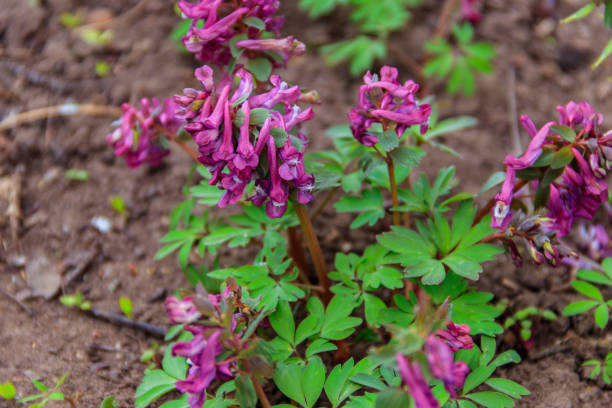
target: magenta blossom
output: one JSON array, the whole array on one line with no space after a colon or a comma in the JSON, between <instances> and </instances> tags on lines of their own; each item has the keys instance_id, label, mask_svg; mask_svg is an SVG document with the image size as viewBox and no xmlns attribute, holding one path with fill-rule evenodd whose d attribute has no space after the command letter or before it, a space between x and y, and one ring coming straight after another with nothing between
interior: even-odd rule
<instances>
[{"instance_id":1,"label":"magenta blossom","mask_svg":"<svg viewBox=\"0 0 612 408\"><path fill-rule=\"evenodd\" d=\"M453 322L449 322L446 329L437 331L434 335L438 338L444 340L449 346L453 352L454 352L460 349L466 349L471 350L473 347L472 337L469 335L470 331L470 327L465 324L454 324Z\"/></svg>"},{"instance_id":2,"label":"magenta blossom","mask_svg":"<svg viewBox=\"0 0 612 408\"><path fill-rule=\"evenodd\" d=\"M456 389L463 386L466 377L469 371L467 364L462 361L458 362L454 362L452 350L447 343L433 336L429 336L426 341L425 348L429 365L432 375L442 381L446 390L448 391L452 398L457 398Z\"/></svg>"},{"instance_id":3,"label":"magenta blossom","mask_svg":"<svg viewBox=\"0 0 612 408\"><path fill-rule=\"evenodd\" d=\"M181 123L180 119L174 116L175 104L171 99L165 99L162 105L156 98L150 100L143 98L139 109L128 103L122 105L122 115L119 121L120 124L115 131L107 135L107 143L113 147L117 156L124 156L129 168L135 168L146 162L153 167L161 164L163 158L170 153L166 145L164 133L175 135Z\"/></svg>"},{"instance_id":4,"label":"magenta blossom","mask_svg":"<svg viewBox=\"0 0 612 408\"><path fill-rule=\"evenodd\" d=\"M198 147L200 164L206 165L212 176L208 184L217 186L224 192L218 204L222 207L237 203L246 197L256 205L265 205L268 217L279 218L285 213L292 190L296 192L295 198L301 205L313 200L314 177L306 172L303 161L304 151L308 144L306 137L297 130L303 122L311 120L314 114L312 108L302 109L296 104L301 94L299 87L290 87L277 75L271 75L269 89L257 94L253 94L254 87L252 75L243 69L238 69L236 75L238 82L234 87L227 78L222 78L215 87L212 68L205 66L196 70L196 76L201 82L204 89L200 91L188 89L181 95L174 96L178 106L176 115L185 120L185 130L191 134Z\"/></svg>"},{"instance_id":5,"label":"magenta blossom","mask_svg":"<svg viewBox=\"0 0 612 408\"><path fill-rule=\"evenodd\" d=\"M461 8L461 19L469 22L472 24L477 24L481 21L482 16L478 10L473 6L480 1L478 0L461 0L460 4Z\"/></svg>"},{"instance_id":6,"label":"magenta blossom","mask_svg":"<svg viewBox=\"0 0 612 408\"><path fill-rule=\"evenodd\" d=\"M396 359L399 371L404 382L408 387L408 391L414 401L416 408L439 408L439 404L423 376L418 363L408 361L402 354L398 353L396 355Z\"/></svg>"},{"instance_id":7,"label":"magenta blossom","mask_svg":"<svg viewBox=\"0 0 612 408\"><path fill-rule=\"evenodd\" d=\"M431 107L426 104L419 105L416 101L415 95L419 88L418 84L412 81L407 81L402 85L398 80L398 70L393 67L385 66L381 69L380 77L376 74L372 74L368 71L363 78L365 84L361 86L359 92L358 107L351 110L348 116L351 123L351 130L355 138L361 143L367 146L374 146L378 141L377 136L370 131L370 127L375 123L380 123L384 131L393 129L400 139L405 129L413 125L420 125L422 134L427 131Z\"/></svg>"},{"instance_id":8,"label":"magenta blossom","mask_svg":"<svg viewBox=\"0 0 612 408\"><path fill-rule=\"evenodd\" d=\"M222 66L227 64L233 56L230 45L233 38L240 36L246 37L245 41L284 41L282 40L265 40L260 37L266 31L278 36L284 21L283 17L273 16L277 11L279 6L279 0L242 0L237 2L224 0L198 0L195 4L185 0L180 0L178 6L185 17L193 20L186 34L182 39L183 45L201 61ZM251 48L245 47L257 51L269 50L278 51L283 55L285 62L293 55L300 55L303 50L303 45L296 44L284 46L282 50L276 50L279 46L271 45ZM256 18L263 21L265 25L262 29L256 28L244 23L247 18ZM276 61L264 53L256 53L256 55L246 54L250 58L263 56L270 59L273 64L277 65ZM202 26L198 27L200 22L204 22Z\"/></svg>"},{"instance_id":9,"label":"magenta blossom","mask_svg":"<svg viewBox=\"0 0 612 408\"><path fill-rule=\"evenodd\" d=\"M180 300L173 296L169 296L166 300L165 304L167 313L171 324L186 324L194 322L199 319L201 315L193 303L193 296L188 296Z\"/></svg>"}]
</instances>

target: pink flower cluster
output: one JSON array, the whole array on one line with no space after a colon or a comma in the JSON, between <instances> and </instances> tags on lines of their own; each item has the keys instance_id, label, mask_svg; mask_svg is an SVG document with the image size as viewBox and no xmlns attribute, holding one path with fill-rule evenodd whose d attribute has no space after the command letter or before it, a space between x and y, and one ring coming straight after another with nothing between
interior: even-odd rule
<instances>
[{"instance_id":1,"label":"pink flower cluster","mask_svg":"<svg viewBox=\"0 0 612 408\"><path fill-rule=\"evenodd\" d=\"M172 296L166 300L166 309L172 324L190 324L184 328L193 334L193 338L187 342L178 342L172 348L172 355L186 357L191 365L186 379L177 381L176 386L180 392L189 394L188 402L192 408L201 408L206 400L206 390L214 379L228 380L233 377L237 362L216 362L217 357L224 351L233 349L235 344L239 344L240 333L234 333L242 315L238 313L232 315L229 331L219 325L210 324L204 325L192 325L202 317L194 304L192 296L186 297L180 300ZM208 302L204 300L210 308L211 318L209 322L222 322L225 308L220 305L231 298L231 291L227 289L221 294L217 295L208 294Z\"/></svg>"},{"instance_id":2,"label":"pink flower cluster","mask_svg":"<svg viewBox=\"0 0 612 408\"><path fill-rule=\"evenodd\" d=\"M407 81L402 85L398 80L398 71L395 67L383 66L379 75L367 72L363 78L364 82L359 91L358 107L352 109L348 115L353 135L359 142L367 146L374 146L378 141L377 135L370 131L370 127L375 123L381 123L383 131L394 129L398 138L401 138L406 128L416 124L420 125L422 134L427 131L431 107L426 104L419 105L416 101L415 95L419 88L418 84L411 80Z\"/></svg>"},{"instance_id":3,"label":"pink flower cluster","mask_svg":"<svg viewBox=\"0 0 612 408\"><path fill-rule=\"evenodd\" d=\"M296 104L301 94L298 86L289 87L277 74L270 77L270 90L253 95L254 84L251 74L240 67L236 73L233 87L229 77L224 77L215 85L212 68L204 66L195 70L196 77L203 85L204 90L185 89L183 95L174 96L177 107L176 116L186 122L184 129L192 135L200 153L199 161L208 168L212 175L209 184L218 186L224 193L218 204L220 208L239 202L252 181L254 192L247 198L259 206L265 203L268 216L276 219L284 214L291 189L297 190L297 201L303 205L313 200L314 177L305 171L303 160L303 151L307 145L307 138L300 131L294 136L289 133L301 123L312 119L313 111L310 107L302 111Z\"/></svg>"},{"instance_id":4,"label":"pink flower cluster","mask_svg":"<svg viewBox=\"0 0 612 408\"><path fill-rule=\"evenodd\" d=\"M282 39L268 38L261 38L265 31L277 37L284 22L283 17L273 16L279 8L279 0L241 0L235 1L213 0L200 0L196 3L191 3L185 0L181 0L178 5L184 16L193 20L182 42L188 51L195 54L199 60L221 66L227 65L232 58L231 41L241 34L244 38L236 43L236 47L257 51L275 51L281 54L285 63L290 56L303 54L305 50L304 45L292 37ZM274 62L274 58L262 53L257 53L249 56L264 56ZM254 20L258 21L265 27L250 23ZM203 26L197 27L200 21L204 21Z\"/></svg>"},{"instance_id":5,"label":"pink flower cluster","mask_svg":"<svg viewBox=\"0 0 612 408\"><path fill-rule=\"evenodd\" d=\"M567 140L551 129L555 122L548 122L538 131L531 119L526 116L521 117L522 124L532 138L526 151L520 159L509 154L503 162L507 165L506 176L501 192L496 196L496 204L492 210L492 227L505 229L509 226L513 214L510 208L515 191L516 172L533 166L546 148L558 151L564 148L573 156L573 160L563 168L562 174L550 184L550 191L547 204L548 216L552 221L551 228L561 237L569 233L576 218L591 219L596 211L608 198L608 188L605 177L609 169L609 161L612 157L612 131L602 134L599 129L604 118L587 103L583 101L579 104L572 102L557 108L560 116L559 125L571 128L577 134L574 141ZM538 181L534 181L533 186L537 187Z\"/></svg>"},{"instance_id":6,"label":"pink flower cluster","mask_svg":"<svg viewBox=\"0 0 612 408\"><path fill-rule=\"evenodd\" d=\"M165 99L163 104L154 98L150 100L143 98L139 109L127 102L122 105L122 114L117 128L106 137L107 143L113 147L117 156L124 156L129 167L135 168L146 162L153 167L159 165L164 157L170 153L163 133L174 135L182 123L174 117L175 106L172 99Z\"/></svg>"},{"instance_id":7,"label":"pink flower cluster","mask_svg":"<svg viewBox=\"0 0 612 408\"><path fill-rule=\"evenodd\" d=\"M459 349L473 349L472 339L469 335L470 329L467 325L456 325L449 321L446 330L441 330L427 337L425 344L425 351L429 368L433 377L442 381L444 387L449 393L452 398L457 398L456 389L463 386L466 377L469 371L468 365L464 361L455 362L453 353ZM439 408L439 404L425 379L417 362L411 362L399 352L396 359L400 373L404 382L407 386L417 408Z\"/></svg>"},{"instance_id":8,"label":"pink flower cluster","mask_svg":"<svg viewBox=\"0 0 612 408\"><path fill-rule=\"evenodd\" d=\"M475 8L475 4L481 0L461 0L460 6L461 20L470 22L472 24L478 24L482 18L481 13Z\"/></svg>"}]
</instances>

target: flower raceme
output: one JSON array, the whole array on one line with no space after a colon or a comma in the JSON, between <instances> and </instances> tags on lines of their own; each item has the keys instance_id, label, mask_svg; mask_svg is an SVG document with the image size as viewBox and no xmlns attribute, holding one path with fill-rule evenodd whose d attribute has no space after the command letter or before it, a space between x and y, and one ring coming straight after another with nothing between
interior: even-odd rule
<instances>
[{"instance_id":1,"label":"flower raceme","mask_svg":"<svg viewBox=\"0 0 612 408\"><path fill-rule=\"evenodd\" d=\"M473 344L470 335L470 327L464 324L456 324L449 322L446 329L440 330L426 338L424 350L431 375L435 378L441 380L446 390L452 398L457 398L456 389L462 387L469 370L468 365L464 361L455 362L453 353L460 349L473 349ZM410 361L399 352L396 356L398 368L404 382L408 387L408 391L414 400L416 408L437 408L439 405L421 371L419 363Z\"/></svg>"},{"instance_id":2,"label":"flower raceme","mask_svg":"<svg viewBox=\"0 0 612 408\"><path fill-rule=\"evenodd\" d=\"M225 351L231 351L237 348L242 349L247 345L240 342L241 329L236 330L243 317L240 313L234 313L231 305L233 301L231 291L227 289L221 294L217 295L207 294L206 296L198 295L198 308L192 295L180 300L172 296L166 300L166 307L168 315L172 324L189 324L184 329L193 334L191 341L177 342L172 348L172 355L186 357L191 365L185 380L177 380L176 385L178 390L189 395L188 402L192 408L201 408L206 400L206 390L214 379L227 380L233 378L237 365L236 360L217 362L217 357ZM205 315L208 320L206 324L200 325L196 322ZM222 327L225 321L229 322L229 327ZM232 314L225 318L226 313Z\"/></svg>"},{"instance_id":3,"label":"flower raceme","mask_svg":"<svg viewBox=\"0 0 612 408\"><path fill-rule=\"evenodd\" d=\"M275 66L285 65L290 56L301 55L306 51L304 45L292 37L277 39L280 29L284 23L283 17L274 16L279 6L279 0L243 0L235 1L213 0L200 0L194 4L186 0L182 0L177 4L184 17L192 19L192 23L182 41L187 50L195 55L200 61L221 66L227 65L232 58L232 44L247 51L245 55L249 58L265 57ZM270 51L279 53L282 59L282 64L268 53Z\"/></svg>"},{"instance_id":4,"label":"flower raceme","mask_svg":"<svg viewBox=\"0 0 612 408\"><path fill-rule=\"evenodd\" d=\"M143 97L139 109L127 102L122 105L122 115L118 122L119 126L111 133L106 136L107 143L113 147L117 156L124 156L129 168L135 168L146 162L153 167L159 165L164 157L170 153L164 134L174 135L180 127L181 121L174 116L175 105L172 99L165 99L163 103L154 98L150 100Z\"/></svg>"},{"instance_id":5,"label":"flower raceme","mask_svg":"<svg viewBox=\"0 0 612 408\"><path fill-rule=\"evenodd\" d=\"M538 228L532 228L535 224L531 221L526 222L530 228L522 228L523 232L527 230L538 232L537 236L525 236L532 258L539 263L546 259L554 264L558 264L560 252L550 244L556 236L561 237L569 233L577 218L592 219L601 204L608 201L608 187L605 178L610 168L609 164L612 157L612 132L602 133L599 128L603 120L603 116L595 111L589 104L584 101L580 103L570 102L566 105L558 107L559 123L549 122L538 130L532 120L526 116L521 117L521 123L531 137L527 150L519 159L509 154L504 161L506 165L506 178L502 186L501 192L496 195L496 203L492 210L492 227L504 230L511 228L510 235L517 231L516 227L510 225L514 215L510 208L515 195L516 179L522 170L543 168L541 179L535 179L531 184L537 189L542 182L546 193L545 206L547 210L547 217L539 217Z\"/></svg>"},{"instance_id":6,"label":"flower raceme","mask_svg":"<svg viewBox=\"0 0 612 408\"><path fill-rule=\"evenodd\" d=\"M310 120L314 114L312 108L302 110L296 103L302 94L298 86L289 87L278 75L271 75L269 90L253 95L254 86L251 74L243 69L237 69L234 85L227 75L215 84L212 68L204 66L195 71L196 78L202 83L203 90L185 89L183 95L174 96L177 107L176 116L185 121L185 130L190 133L198 146L200 163L206 166L212 175L209 184L218 186L224 193L218 204L220 208L241 201L247 191L254 190L247 199L258 205L266 204L267 215L273 219L283 216L291 192L295 190L297 202L304 204L313 200L314 177L306 172L303 161L303 151L309 143L303 133L297 131L300 123Z\"/></svg>"},{"instance_id":7,"label":"flower raceme","mask_svg":"<svg viewBox=\"0 0 612 408\"><path fill-rule=\"evenodd\" d=\"M431 107L426 104L417 104L415 95L419 88L418 84L411 80L407 81L402 85L398 80L398 70L393 67L385 66L380 70L380 75L367 72L363 78L364 82L359 91L358 107L351 110L348 116L351 123L351 130L355 138L361 143L367 146L374 146L378 141L376 135L369 131L371 126L376 123L382 124L383 131L394 129L398 138L401 138L406 128L413 125L420 125L422 134L427 131Z\"/></svg>"}]
</instances>

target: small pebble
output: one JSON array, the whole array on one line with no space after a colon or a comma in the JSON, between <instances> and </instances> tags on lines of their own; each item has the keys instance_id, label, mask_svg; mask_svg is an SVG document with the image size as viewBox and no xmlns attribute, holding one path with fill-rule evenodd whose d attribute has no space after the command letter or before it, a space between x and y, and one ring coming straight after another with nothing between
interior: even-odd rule
<instances>
[{"instance_id":1,"label":"small pebble","mask_svg":"<svg viewBox=\"0 0 612 408\"><path fill-rule=\"evenodd\" d=\"M94 216L91 220L91 225L96 228L96 229L102 233L107 234L111 231L112 227L112 222L108 218L100 216Z\"/></svg>"}]
</instances>

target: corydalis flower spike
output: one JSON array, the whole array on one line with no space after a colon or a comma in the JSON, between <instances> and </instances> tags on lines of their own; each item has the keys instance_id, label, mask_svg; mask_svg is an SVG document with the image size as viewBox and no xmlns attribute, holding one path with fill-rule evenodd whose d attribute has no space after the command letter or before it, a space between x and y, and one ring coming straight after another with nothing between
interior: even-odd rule
<instances>
[{"instance_id":1,"label":"corydalis flower spike","mask_svg":"<svg viewBox=\"0 0 612 408\"><path fill-rule=\"evenodd\" d=\"M463 386L469 369L466 363L462 361L454 363L453 354L449 346L443 341L438 339L433 336L429 336L426 341L425 347L428 361L431 372L434 377L442 380L445 388L453 399L457 397L455 389Z\"/></svg>"},{"instance_id":2,"label":"corydalis flower spike","mask_svg":"<svg viewBox=\"0 0 612 408\"><path fill-rule=\"evenodd\" d=\"M504 161L504 163L516 170L526 169L532 165L540 156L542 152L542 147L550 131L550 129L556 122L548 122L535 134L529 144L527 149L521 158L517 158L512 155L508 155Z\"/></svg>"},{"instance_id":3,"label":"corydalis flower spike","mask_svg":"<svg viewBox=\"0 0 612 408\"><path fill-rule=\"evenodd\" d=\"M396 360L400 374L404 382L408 386L409 392L415 403L416 408L439 408L439 404L430 389L422 374L418 363L408 361L402 354L398 353L396 355Z\"/></svg>"}]
</instances>

